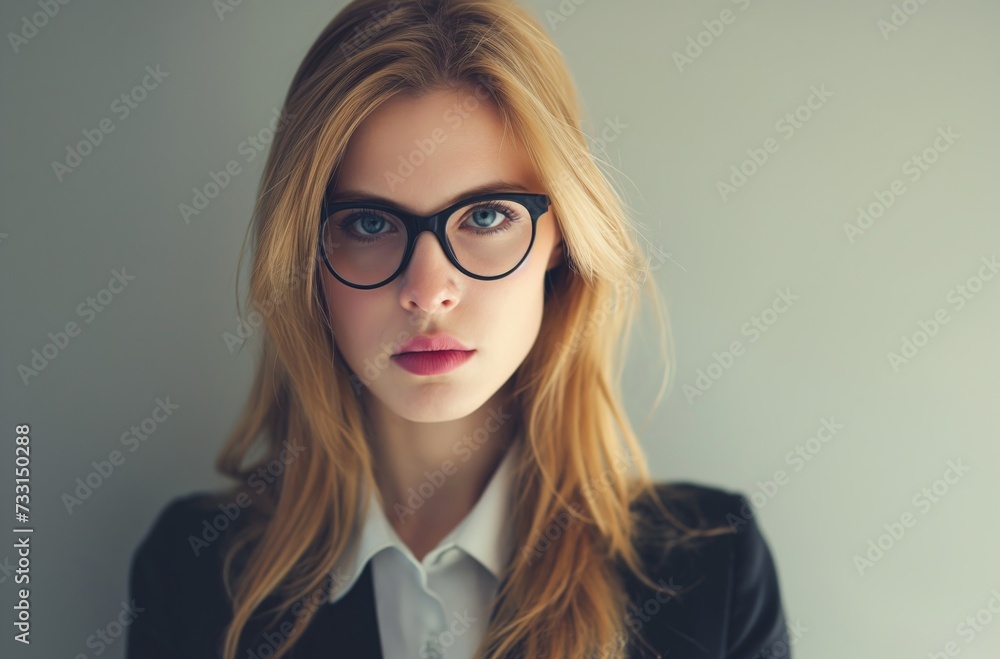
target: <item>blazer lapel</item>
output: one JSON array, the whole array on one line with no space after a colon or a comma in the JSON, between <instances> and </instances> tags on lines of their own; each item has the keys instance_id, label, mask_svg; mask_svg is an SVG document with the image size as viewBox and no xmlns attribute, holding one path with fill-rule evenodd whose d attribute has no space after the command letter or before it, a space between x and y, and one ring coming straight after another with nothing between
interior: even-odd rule
<instances>
[{"instance_id":1,"label":"blazer lapel","mask_svg":"<svg viewBox=\"0 0 1000 659\"><path fill-rule=\"evenodd\" d=\"M297 659L326 659L330 657L350 657L354 659L383 659L375 603L371 561L369 561L352 588L344 597L333 604L326 603L321 605L306 631L288 656Z\"/></svg>"}]
</instances>

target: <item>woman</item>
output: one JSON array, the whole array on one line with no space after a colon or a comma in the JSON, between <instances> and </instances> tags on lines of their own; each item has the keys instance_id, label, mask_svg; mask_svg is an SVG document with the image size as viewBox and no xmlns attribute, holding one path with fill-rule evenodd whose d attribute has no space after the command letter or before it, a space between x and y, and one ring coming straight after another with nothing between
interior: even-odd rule
<instances>
[{"instance_id":1,"label":"woman","mask_svg":"<svg viewBox=\"0 0 1000 659\"><path fill-rule=\"evenodd\" d=\"M216 463L238 483L230 493L179 497L162 512L132 560L131 593L142 611L129 629L129 657L448 657L788 657L785 622L772 558L743 496L689 483L653 483L621 402L620 375L639 290L646 290L658 312L658 295L622 204L594 161L581 130L579 101L564 61L534 18L504 0L358 0L341 11L320 35L294 77L264 173L253 225L254 255L250 293L260 325L263 349L248 406Z\"/></svg>"}]
</instances>

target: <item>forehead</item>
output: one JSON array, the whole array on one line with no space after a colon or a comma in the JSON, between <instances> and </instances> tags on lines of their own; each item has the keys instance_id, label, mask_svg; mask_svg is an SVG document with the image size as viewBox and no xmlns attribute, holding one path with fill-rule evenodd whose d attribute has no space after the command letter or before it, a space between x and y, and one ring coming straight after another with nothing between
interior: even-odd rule
<instances>
[{"instance_id":1,"label":"forehead","mask_svg":"<svg viewBox=\"0 0 1000 659\"><path fill-rule=\"evenodd\" d=\"M421 214L436 212L466 191L494 181L520 186L533 192L543 192L523 145L511 129L504 131L503 118L496 107L478 97L472 89L460 91L437 91L417 97L399 95L382 104L362 122L349 141L333 192L338 198L346 193L358 193L381 197L404 210ZM501 183L497 189L506 190L510 187Z\"/></svg>"}]
</instances>

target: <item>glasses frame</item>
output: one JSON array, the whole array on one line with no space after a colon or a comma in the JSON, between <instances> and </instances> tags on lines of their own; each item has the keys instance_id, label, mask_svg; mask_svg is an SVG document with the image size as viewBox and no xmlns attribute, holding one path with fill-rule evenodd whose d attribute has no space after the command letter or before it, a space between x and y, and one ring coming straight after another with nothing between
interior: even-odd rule
<instances>
[{"instance_id":1,"label":"glasses frame","mask_svg":"<svg viewBox=\"0 0 1000 659\"><path fill-rule=\"evenodd\" d=\"M549 210L551 202L548 195L536 193L498 192L477 195L461 200L438 212L427 216L416 215L386 204L346 201L330 203L328 195L324 200L319 226L319 250L325 265L332 275L347 286L364 290L378 288L392 282L406 269L411 259L416 241L422 232L429 231L434 234L449 260L460 272L474 279L489 281L506 277L519 267L531 252L536 235L538 218ZM407 230L407 242L400 265L389 277L378 283L369 285L356 284L346 280L335 271L328 258L324 245L323 234L326 222L334 212L348 208L371 209L391 214L401 219ZM493 276L481 276L468 271L459 262L446 236L447 221L456 210L469 204L493 200L503 200L516 202L528 210L532 230L531 239L524 255L512 268L502 274Z\"/></svg>"}]
</instances>

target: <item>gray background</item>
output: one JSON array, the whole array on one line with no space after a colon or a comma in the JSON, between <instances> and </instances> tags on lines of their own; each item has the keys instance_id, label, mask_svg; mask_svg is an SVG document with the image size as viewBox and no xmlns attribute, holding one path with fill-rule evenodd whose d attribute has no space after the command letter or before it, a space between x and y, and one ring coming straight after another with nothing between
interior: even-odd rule
<instances>
[{"instance_id":1,"label":"gray background","mask_svg":"<svg viewBox=\"0 0 1000 659\"><path fill-rule=\"evenodd\" d=\"M895 3L917 9L898 30L883 34L877 21L891 21L892 2L686 1L528 1L566 55L585 101L592 137L615 119L626 128L603 145L609 175L631 204L649 247L668 254L654 271L670 309L678 359L675 386L641 433L656 478L700 481L750 494L778 564L787 615L801 630L797 657L925 657L954 641L963 658L1000 655L1000 614L980 613L989 622L970 638L958 626L983 610L1000 581L996 519L1000 376L1000 277L985 282L960 311L948 299L1000 246L1000 205L996 193L1000 83L1000 5L990 0ZM177 495L224 484L210 466L246 398L253 367L252 351L230 352L221 336L236 329L235 270L264 158L247 162L239 145L268 124L309 44L343 3L244 1L220 18L210 2L118 2L69 2L15 53L7 35L3 50L3 218L0 224L3 360L2 433L12 438L16 423L32 424L32 646L12 642L13 575L2 571L4 656L94 657L85 640L120 612L130 554L164 503ZM180 407L70 515L60 498L121 444L119 437L167 396ZM642 353L656 348L647 329L637 332L625 384L631 416L641 426L660 380ZM187 225L177 209L233 158L243 171ZM83 329L27 386L16 370L71 320ZM51 166L106 116L115 129L60 183ZM885 214L851 242L843 228L896 179L906 187ZM780 148L726 200L716 186L771 137ZM894 369L888 357L941 308L949 318L908 363ZM75 311L121 268L135 279L88 323ZM111 110L112 103L158 65L169 74L125 119ZM960 137L914 182L902 167L948 127ZM862 574L854 560L907 512L917 521ZM825 417L844 427L797 471L787 455L813 437ZM674 59L726 8L734 20L680 71ZM684 392L736 340L746 351L690 402ZM777 123L807 101L814 85L833 94L792 136ZM754 340L744 325L770 308L779 288L800 297ZM970 467L929 509L913 501L947 471L950 460ZM18 32L40 5L19 0L2 4L3 33ZM0 456L0 473L11 479L13 450ZM103 656L121 657L122 637ZM0 553L13 561L10 539ZM788 478L769 486L780 469Z\"/></svg>"}]
</instances>

